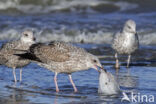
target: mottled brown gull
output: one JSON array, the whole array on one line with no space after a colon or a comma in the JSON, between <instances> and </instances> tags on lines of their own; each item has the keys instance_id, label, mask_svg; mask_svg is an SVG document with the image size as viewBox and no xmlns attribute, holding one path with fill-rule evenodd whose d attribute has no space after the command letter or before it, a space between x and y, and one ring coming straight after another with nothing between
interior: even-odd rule
<instances>
[{"instance_id":1,"label":"mottled brown gull","mask_svg":"<svg viewBox=\"0 0 156 104\"><path fill-rule=\"evenodd\" d=\"M86 70L90 68L96 69L97 71L99 66L101 68L102 66L98 58L95 56L89 53L83 49L72 45L72 44L67 43L63 42L52 42L48 44L41 43L35 44L31 46L29 52L28 52L24 54L16 54L26 59L30 59L37 62L40 66L44 67L54 72L55 72L54 80L56 88L56 92L59 92L59 89L57 83L57 74L60 73L65 73L69 75L69 78L72 85L74 89L74 92L77 92L77 89L72 79L71 73L79 71Z\"/></svg>"},{"instance_id":2,"label":"mottled brown gull","mask_svg":"<svg viewBox=\"0 0 156 104\"><path fill-rule=\"evenodd\" d=\"M13 69L13 74L15 83L17 82L16 78L16 74L15 69L17 68L21 68L29 64L30 62L30 60L26 59L22 59L18 56L14 55L15 54L19 53L19 52L20 51L16 51L15 49L26 50L28 50L31 45L35 43L35 39L33 35L33 32L29 30L25 30L22 34L22 35L19 40L13 41L3 44L0 50L0 64L3 65L4 65ZM20 81L22 81L22 69L20 69ZM20 52L21 53L22 53L24 52Z\"/></svg>"},{"instance_id":3,"label":"mottled brown gull","mask_svg":"<svg viewBox=\"0 0 156 104\"><path fill-rule=\"evenodd\" d=\"M131 55L132 53L138 49L139 45L138 34L137 36L136 29L136 25L135 21L131 20L127 20L129 21L125 21L127 22L125 23L122 31L118 32L114 35L112 46L112 48L116 51L115 55L116 61L116 65L114 66L118 69L119 68L118 53L121 54L126 54L128 55L127 66L128 68L129 66Z\"/></svg>"}]
</instances>

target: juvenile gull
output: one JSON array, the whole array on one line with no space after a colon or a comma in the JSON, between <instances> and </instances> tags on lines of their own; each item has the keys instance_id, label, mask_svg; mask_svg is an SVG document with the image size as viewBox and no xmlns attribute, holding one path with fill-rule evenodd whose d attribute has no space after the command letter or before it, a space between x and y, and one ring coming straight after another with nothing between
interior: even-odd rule
<instances>
[{"instance_id":1,"label":"juvenile gull","mask_svg":"<svg viewBox=\"0 0 156 104\"><path fill-rule=\"evenodd\" d=\"M89 53L83 49L72 45L68 43L62 42L52 42L48 44L41 43L35 44L31 46L29 52L28 52L24 54L16 54L26 59L31 59L32 61L36 61L39 65L48 69L54 72L55 72L54 80L56 88L56 92L59 92L59 89L57 83L57 74L60 73L65 73L69 75L69 79L74 89L74 92L77 92L77 89L72 79L71 73L79 71L86 70L90 68L96 69L97 71L99 66L101 68L102 66L98 58L95 56Z\"/></svg>"},{"instance_id":2,"label":"juvenile gull","mask_svg":"<svg viewBox=\"0 0 156 104\"><path fill-rule=\"evenodd\" d=\"M118 32L114 35L112 46L112 48L116 51L115 55L116 61L116 65L114 66L118 69L119 68L118 53L121 54L127 54L128 56L127 65L127 69L129 66L131 55L132 53L138 49L139 45L138 34L137 36L136 29L136 25L135 21L131 20L127 20L129 21L125 21L127 22L125 23L122 31Z\"/></svg>"},{"instance_id":3,"label":"juvenile gull","mask_svg":"<svg viewBox=\"0 0 156 104\"><path fill-rule=\"evenodd\" d=\"M19 52L20 51L16 51L15 49L26 50L28 50L31 45L34 44L35 40L34 35L33 37L33 32L29 30L27 30L23 32L22 35L19 40L14 41L3 44L0 50L0 64L3 65L4 65L13 69L13 74L15 83L17 82L16 78L16 74L15 69L17 68L21 68L29 64L30 62L30 60L26 59L20 59L20 57L13 54L15 54L19 53ZM20 81L22 81L22 69L20 69ZM24 52L20 52L21 53L22 53Z\"/></svg>"}]
</instances>

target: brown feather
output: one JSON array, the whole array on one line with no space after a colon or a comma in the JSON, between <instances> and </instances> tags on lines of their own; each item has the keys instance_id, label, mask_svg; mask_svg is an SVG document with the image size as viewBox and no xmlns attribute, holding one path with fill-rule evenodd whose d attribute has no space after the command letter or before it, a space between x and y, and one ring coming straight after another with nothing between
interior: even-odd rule
<instances>
[{"instance_id":1,"label":"brown feather","mask_svg":"<svg viewBox=\"0 0 156 104\"><path fill-rule=\"evenodd\" d=\"M30 51L34 54L41 60L43 61L41 62L48 63L49 61L62 62L69 60L70 55L69 54L69 49L66 47L60 47L57 43L53 43L47 44L37 43L39 44L35 44L30 47Z\"/></svg>"}]
</instances>

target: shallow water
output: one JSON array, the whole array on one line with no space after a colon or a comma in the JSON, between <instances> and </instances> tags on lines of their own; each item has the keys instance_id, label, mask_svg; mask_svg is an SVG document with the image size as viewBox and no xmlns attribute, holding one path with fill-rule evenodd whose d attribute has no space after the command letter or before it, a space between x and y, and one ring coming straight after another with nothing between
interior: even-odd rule
<instances>
[{"instance_id":1,"label":"shallow water","mask_svg":"<svg viewBox=\"0 0 156 104\"><path fill-rule=\"evenodd\" d=\"M29 29L35 30L34 31L38 41L44 42L56 40L75 43L74 44L83 48L99 57L101 62L108 71L114 74L117 78L123 91L126 92L129 97L131 96L131 92L142 95L144 94L156 96L156 51L156 1L154 0L131 0L62 0L0 0L0 44L7 41L17 39L18 39L22 30ZM97 94L98 86L98 73L93 69L85 71L73 73L73 79L79 91L78 93L73 93L73 89L66 74L58 74L58 82L61 92L56 94L53 79L54 73L53 73L38 66L34 63L33 63L23 68L23 79L22 84L18 83L15 88L12 74L12 70L3 66L0 67L0 104L7 104L47 103L51 104L68 103L75 104L86 103L90 104L97 103L105 104L109 103L118 104L121 102L122 94L116 97L112 96L102 96ZM114 53L110 46L113 34L121 29L124 23L128 19L132 19L136 21L139 40L141 45L139 50L133 54L131 66L129 69L125 68L127 56L121 55L120 58L121 68L118 73L114 68L115 61L114 58ZM19 76L19 70L17 70L17 76ZM126 100L122 103L128 103Z\"/></svg>"},{"instance_id":2,"label":"shallow water","mask_svg":"<svg viewBox=\"0 0 156 104\"><path fill-rule=\"evenodd\" d=\"M54 73L50 71L40 67L34 63L33 63L23 68L23 79L22 84L18 83L15 88L13 81L12 70L3 66L1 67L0 74L0 103L4 103L7 104L12 103L16 104L21 103L45 103L54 104L67 103L76 104L85 103L90 104L98 103L102 104L116 103L121 103L122 94L114 97L112 96L103 96L97 94L98 86L98 73L93 69L88 70L80 72L76 72L72 74L74 81L79 91L78 93L74 93L71 85L66 74L58 74L58 84L61 91L58 93L55 92L55 88L53 80ZM124 56L120 57L121 67L117 74L116 70L114 68L114 62L113 54L112 50L109 45L83 44L74 44L81 47L85 47L86 49L92 53L102 57L101 62L108 71L114 74L117 78L121 87L121 90L125 92L130 96L130 93L138 94L143 95L143 94L156 96L156 73L155 66L156 68L155 57L156 47L152 46L142 46L138 52L133 55L132 60L131 66L129 69L125 68L126 63L126 57ZM18 77L19 75L19 70L16 70ZM130 103L125 101L122 103Z\"/></svg>"}]
</instances>

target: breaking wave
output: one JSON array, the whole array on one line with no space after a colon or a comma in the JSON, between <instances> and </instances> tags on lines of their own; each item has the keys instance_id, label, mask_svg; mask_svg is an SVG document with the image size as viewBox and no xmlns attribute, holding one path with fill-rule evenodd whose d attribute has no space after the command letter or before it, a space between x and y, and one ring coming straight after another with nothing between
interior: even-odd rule
<instances>
[{"instance_id":1,"label":"breaking wave","mask_svg":"<svg viewBox=\"0 0 156 104\"><path fill-rule=\"evenodd\" d=\"M0 12L3 13L11 13L15 14L22 13L33 14L54 12L59 12L57 11L64 12L78 12L82 13L87 12L91 13L98 12L104 12L108 13L116 11L124 11L136 8L138 7L138 5L134 3L116 1L117 2L114 2L110 0L0 0Z\"/></svg>"},{"instance_id":2,"label":"breaking wave","mask_svg":"<svg viewBox=\"0 0 156 104\"><path fill-rule=\"evenodd\" d=\"M87 43L106 44L111 44L112 40L112 39L114 32L105 32L101 30L99 30L96 32L92 32L76 31L67 31L69 32L61 31L49 31L45 30L41 31L36 29L31 29L34 31L37 38L37 41L41 42L56 41L60 41L82 43ZM140 44L145 45L156 45L156 31L154 32L138 32ZM0 39L3 40L7 40L18 39L20 35L21 31L20 31L13 29L9 29L11 30L4 31L0 33Z\"/></svg>"},{"instance_id":3,"label":"breaking wave","mask_svg":"<svg viewBox=\"0 0 156 104\"><path fill-rule=\"evenodd\" d=\"M113 34L122 27L124 22L128 19L134 19L137 23L137 28L139 36L140 43L145 45L152 44L156 44L156 21L155 23L156 13L155 14L156 6L155 8L156 0L145 0L142 2L138 0L134 0L130 1L130 0L125 1L121 0L63 0L0 0L0 40L9 40L16 39L21 35L19 35L22 30L29 28L35 30L38 41L46 42L56 40L60 41L73 42L96 43L105 43L110 44L112 39ZM149 13L145 11L151 10ZM144 11L139 13L138 11ZM12 14L10 15L4 15L6 14ZM34 13L36 15L30 15Z\"/></svg>"}]
</instances>

